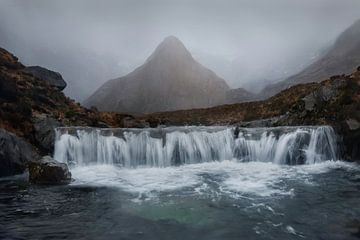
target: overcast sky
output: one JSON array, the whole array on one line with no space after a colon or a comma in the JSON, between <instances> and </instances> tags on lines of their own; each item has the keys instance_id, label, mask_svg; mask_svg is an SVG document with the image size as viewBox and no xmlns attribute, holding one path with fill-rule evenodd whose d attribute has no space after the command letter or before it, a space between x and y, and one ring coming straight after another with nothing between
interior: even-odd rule
<instances>
[{"instance_id":1,"label":"overcast sky","mask_svg":"<svg viewBox=\"0 0 360 240\"><path fill-rule=\"evenodd\" d=\"M29 66L39 64L61 71L69 85L65 92L72 97L82 100L109 78L123 75L144 62L158 44L168 35L176 35L192 53L195 58L221 76L233 87L246 87L252 90L259 90L259 86L253 84L268 81L275 81L295 73L303 68L312 61L334 41L336 37L356 20L360 18L360 0L106 0L0 0L0 44L14 53ZM81 60L84 68L76 68ZM73 66L72 71L68 70L69 66ZM77 69L82 72L76 74Z\"/></svg>"}]
</instances>

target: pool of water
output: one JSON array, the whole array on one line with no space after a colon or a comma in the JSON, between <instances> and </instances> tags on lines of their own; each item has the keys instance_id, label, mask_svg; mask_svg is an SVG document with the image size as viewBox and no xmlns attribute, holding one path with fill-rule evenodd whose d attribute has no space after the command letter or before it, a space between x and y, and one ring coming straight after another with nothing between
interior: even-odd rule
<instances>
[{"instance_id":1,"label":"pool of water","mask_svg":"<svg viewBox=\"0 0 360 240\"><path fill-rule=\"evenodd\" d=\"M330 161L312 165L290 166L256 162L242 163L234 161L217 162L185 165L179 167L126 169L113 165L95 165L75 168L71 169L75 181L68 186L35 186L29 184L21 177L0 180L0 239L208 239L359 239L360 213L360 165L338 161Z\"/></svg>"}]
</instances>

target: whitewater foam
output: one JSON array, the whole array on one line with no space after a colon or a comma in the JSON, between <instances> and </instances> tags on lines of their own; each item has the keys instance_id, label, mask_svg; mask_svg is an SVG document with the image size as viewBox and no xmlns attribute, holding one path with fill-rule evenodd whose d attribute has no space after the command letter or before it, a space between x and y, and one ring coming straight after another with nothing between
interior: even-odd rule
<instances>
[{"instance_id":1,"label":"whitewater foam","mask_svg":"<svg viewBox=\"0 0 360 240\"><path fill-rule=\"evenodd\" d=\"M286 185L286 180L301 180L302 184L312 185L315 176L336 169L359 170L359 166L354 164L337 161L328 161L313 165L295 166L277 165L279 164L256 162L241 163L234 161L219 162L205 163L163 168L144 168L128 169L110 165L97 165L77 167L71 170L76 181L71 184L76 185L89 185L98 186L115 187L127 192L133 193L137 195L170 194L175 191L186 188L188 194L197 197L211 193L214 196L223 196L235 198L250 197L270 197L293 196L294 190Z\"/></svg>"}]
</instances>

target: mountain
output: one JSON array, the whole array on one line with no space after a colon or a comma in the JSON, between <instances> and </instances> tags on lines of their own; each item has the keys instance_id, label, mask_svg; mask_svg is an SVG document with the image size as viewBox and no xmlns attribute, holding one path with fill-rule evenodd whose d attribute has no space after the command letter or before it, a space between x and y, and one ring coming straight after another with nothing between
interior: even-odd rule
<instances>
[{"instance_id":1,"label":"mountain","mask_svg":"<svg viewBox=\"0 0 360 240\"><path fill-rule=\"evenodd\" d=\"M260 98L266 98L274 95L282 90L289 88L291 86L302 83L317 82L321 81L335 75L349 74L355 70L358 65L360 65L360 20L358 20L340 35L334 44L319 60L314 62L299 73L290 77L283 81L273 84L271 84L264 88L259 95Z\"/></svg>"},{"instance_id":2,"label":"mountain","mask_svg":"<svg viewBox=\"0 0 360 240\"><path fill-rule=\"evenodd\" d=\"M213 72L203 66L195 60L180 40L173 36L165 38L143 65L139 67L126 76L108 81L83 103L89 107L94 106L103 111L110 111L130 113L147 113L182 109L203 108L222 104L226 102L226 93L229 89L227 83Z\"/></svg>"},{"instance_id":3,"label":"mountain","mask_svg":"<svg viewBox=\"0 0 360 240\"><path fill-rule=\"evenodd\" d=\"M226 103L229 104L237 103L254 100L257 97L256 94L250 92L243 88L239 88L235 89L231 89L227 91L226 96Z\"/></svg>"}]
</instances>

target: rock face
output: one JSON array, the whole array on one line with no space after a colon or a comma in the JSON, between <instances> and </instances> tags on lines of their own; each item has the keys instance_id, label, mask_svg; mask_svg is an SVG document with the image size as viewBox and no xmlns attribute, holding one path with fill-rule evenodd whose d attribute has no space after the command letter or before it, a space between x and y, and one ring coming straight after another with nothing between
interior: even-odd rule
<instances>
[{"instance_id":1,"label":"rock face","mask_svg":"<svg viewBox=\"0 0 360 240\"><path fill-rule=\"evenodd\" d=\"M31 74L37 78L38 78L47 82L52 86L57 88L60 90L64 90L67 85L60 73L52 71L42 67L38 66L31 66L24 68L24 72Z\"/></svg>"},{"instance_id":2,"label":"rock face","mask_svg":"<svg viewBox=\"0 0 360 240\"><path fill-rule=\"evenodd\" d=\"M55 137L55 133L54 129L61 126L61 124L55 119L50 117L46 117L46 115L43 115L33 119L35 132L34 136L37 143L37 147L38 145L44 153L52 153L54 148Z\"/></svg>"},{"instance_id":3,"label":"rock face","mask_svg":"<svg viewBox=\"0 0 360 240\"><path fill-rule=\"evenodd\" d=\"M124 77L108 81L101 87L89 98L83 103L89 107L94 106L103 111L112 111L130 113L147 113L183 109L187 109L208 107L226 103L226 92L229 88L225 81L219 77L213 72L200 64L194 60L190 53L185 47L176 37L170 36L165 39L156 49L143 65Z\"/></svg>"},{"instance_id":4,"label":"rock face","mask_svg":"<svg viewBox=\"0 0 360 240\"><path fill-rule=\"evenodd\" d=\"M38 159L39 157L31 145L15 135L10 133L3 129L0 129L0 177L14 175L23 173L26 168L29 161L33 161Z\"/></svg>"},{"instance_id":5,"label":"rock face","mask_svg":"<svg viewBox=\"0 0 360 240\"><path fill-rule=\"evenodd\" d=\"M60 163L56 161L49 156L45 156L39 161L34 161L29 163L29 180L31 183L38 184L54 185L65 184L69 184L71 181L71 174L66 164L64 163Z\"/></svg>"},{"instance_id":6,"label":"rock face","mask_svg":"<svg viewBox=\"0 0 360 240\"><path fill-rule=\"evenodd\" d=\"M47 80L42 79L41 75L35 76L26 72L25 67L19 62L17 58L4 49L0 48L0 127L23 138L28 142L34 145L43 154L51 154L53 148L54 128L63 125L92 126L99 126L122 127L123 118L130 116L113 113L99 112L95 109L86 109L79 104L65 96L57 87L50 86ZM46 70L46 73L53 75Z\"/></svg>"},{"instance_id":7,"label":"rock face","mask_svg":"<svg viewBox=\"0 0 360 240\"><path fill-rule=\"evenodd\" d=\"M299 73L285 80L278 83L269 85L259 94L259 98L263 99L272 96L281 91L297 84L323 81L331 76L352 73L360 63L360 19L349 28L341 34L333 46L329 49L325 55Z\"/></svg>"}]
</instances>

